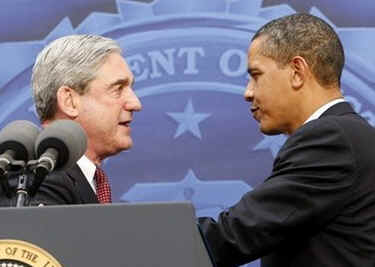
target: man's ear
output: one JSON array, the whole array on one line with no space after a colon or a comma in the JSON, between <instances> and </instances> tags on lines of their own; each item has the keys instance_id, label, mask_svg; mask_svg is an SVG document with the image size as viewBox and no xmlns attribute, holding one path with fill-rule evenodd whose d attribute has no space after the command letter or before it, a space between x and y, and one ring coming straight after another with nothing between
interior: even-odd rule
<instances>
[{"instance_id":1,"label":"man's ear","mask_svg":"<svg viewBox=\"0 0 375 267\"><path fill-rule=\"evenodd\" d=\"M310 71L309 67L306 61L303 57L299 56L294 56L290 63L292 71L291 80L291 84L294 89L299 89L303 86L307 79Z\"/></svg>"},{"instance_id":2,"label":"man's ear","mask_svg":"<svg viewBox=\"0 0 375 267\"><path fill-rule=\"evenodd\" d=\"M57 101L58 111L59 111L68 117L72 119L76 118L78 116L79 112L79 95L76 91L71 88L66 86L61 86L57 91Z\"/></svg>"}]
</instances>

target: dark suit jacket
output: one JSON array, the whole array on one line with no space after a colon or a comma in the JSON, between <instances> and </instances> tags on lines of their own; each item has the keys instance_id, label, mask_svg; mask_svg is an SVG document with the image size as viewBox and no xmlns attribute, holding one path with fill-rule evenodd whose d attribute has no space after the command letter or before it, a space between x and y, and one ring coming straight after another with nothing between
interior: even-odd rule
<instances>
[{"instance_id":1,"label":"dark suit jacket","mask_svg":"<svg viewBox=\"0 0 375 267\"><path fill-rule=\"evenodd\" d=\"M76 163L73 167L66 171L54 172L46 177L40 186L35 196L31 197L30 204L28 200L25 206L31 205L35 206L40 204L47 205L76 204L99 203L96 195L79 167ZM19 173L8 177L9 187L8 191L3 186L3 181L1 181L0 192L0 207L12 207L16 206L16 191ZM32 179L28 183L33 183L34 176L30 175L28 179ZM7 192L11 195L6 195L6 191ZM30 193L33 191L30 187Z\"/></svg>"},{"instance_id":2,"label":"dark suit jacket","mask_svg":"<svg viewBox=\"0 0 375 267\"><path fill-rule=\"evenodd\" d=\"M81 170L76 163L72 168L66 171L55 172L47 176L42 184L39 189L37 194L32 200L32 205L37 205L41 203L45 205L74 204L99 203L96 194L95 194Z\"/></svg>"},{"instance_id":3,"label":"dark suit jacket","mask_svg":"<svg viewBox=\"0 0 375 267\"><path fill-rule=\"evenodd\" d=\"M341 267L346 266L371 267L375 266L375 131L366 121L356 114L348 103L339 103L330 108L318 119L307 123L290 136L279 152L274 162L272 173L261 186L244 195L240 201L227 211L221 213L217 222L209 218L199 218L200 225L219 267L239 265L262 257L262 267Z\"/></svg>"}]
</instances>

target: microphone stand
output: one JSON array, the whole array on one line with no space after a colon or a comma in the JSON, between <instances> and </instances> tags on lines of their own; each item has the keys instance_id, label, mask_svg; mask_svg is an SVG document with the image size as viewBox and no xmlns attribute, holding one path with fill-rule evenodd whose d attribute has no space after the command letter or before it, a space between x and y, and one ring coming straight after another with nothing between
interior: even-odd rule
<instances>
[{"instance_id":1,"label":"microphone stand","mask_svg":"<svg viewBox=\"0 0 375 267\"><path fill-rule=\"evenodd\" d=\"M11 157L6 161L2 160L0 163L1 167L0 173L1 185L7 197L11 199L11 192L9 183L8 179L9 171L15 172L19 174L18 179L16 191L16 207L21 207L25 206L26 201L28 198L28 189L27 191L28 183L28 176L26 172L27 171L25 167L25 162L21 160L15 160Z\"/></svg>"},{"instance_id":2,"label":"microphone stand","mask_svg":"<svg viewBox=\"0 0 375 267\"><path fill-rule=\"evenodd\" d=\"M18 178L18 182L16 190L16 207L21 207L28 206L31 197L35 195L40 185L43 181L45 177L48 173L44 168L40 168L39 160L31 160L27 162L26 167L24 162L22 162L23 166L22 171ZM20 165L21 163L17 164Z\"/></svg>"},{"instance_id":3,"label":"microphone stand","mask_svg":"<svg viewBox=\"0 0 375 267\"><path fill-rule=\"evenodd\" d=\"M14 160L11 164L12 168L17 168L19 171L19 173L16 191L16 207L22 207L26 206L26 202L28 199L28 191L29 177L27 171L25 167L25 163L24 161L20 161Z\"/></svg>"},{"instance_id":4,"label":"microphone stand","mask_svg":"<svg viewBox=\"0 0 375 267\"><path fill-rule=\"evenodd\" d=\"M24 174L20 174L18 178L18 183L16 191L17 200L16 201L16 207L24 207L27 199L28 199L28 192L27 188L28 180L28 175Z\"/></svg>"},{"instance_id":5,"label":"microphone stand","mask_svg":"<svg viewBox=\"0 0 375 267\"><path fill-rule=\"evenodd\" d=\"M8 179L9 171L13 171L14 177L18 175L16 191L16 208L22 207L29 206L32 197L36 194L39 187L45 178L53 167L48 160L41 161L39 160L31 160L26 163L20 160L14 160L10 159L9 161L3 164L0 160L0 186L2 186L5 193L8 198L11 198L11 192L9 183Z\"/></svg>"}]
</instances>

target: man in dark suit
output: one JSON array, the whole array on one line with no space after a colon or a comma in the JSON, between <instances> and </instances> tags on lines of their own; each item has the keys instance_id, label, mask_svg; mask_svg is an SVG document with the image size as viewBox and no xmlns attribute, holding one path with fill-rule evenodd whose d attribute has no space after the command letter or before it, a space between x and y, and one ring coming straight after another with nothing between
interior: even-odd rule
<instances>
[{"instance_id":1,"label":"man in dark suit","mask_svg":"<svg viewBox=\"0 0 375 267\"><path fill-rule=\"evenodd\" d=\"M199 218L200 225L218 266L237 266L261 258L262 267L310 267L332 266L336 267L357 266L366 267L375 266L375 150L372 146L375 142L375 131L364 119L360 117L344 99L340 90L340 79L344 63L344 53L342 45L336 33L325 21L308 14L295 14L271 21L259 29L252 39L248 55L248 71L251 77L244 95L246 100L251 102L250 110L264 134L288 134L289 138L280 150L274 162L272 172L262 185L244 195L237 204L220 214L217 222L210 218Z\"/></svg>"},{"instance_id":2,"label":"man in dark suit","mask_svg":"<svg viewBox=\"0 0 375 267\"><path fill-rule=\"evenodd\" d=\"M109 38L93 35L73 35L60 38L54 41L42 50L38 56L33 69L32 78L33 93L36 110L44 127L57 120L62 119L74 120L79 123L85 131L87 136L87 151L74 167L67 171L54 173L46 177L37 194L32 200L35 205L98 203L111 203L109 181L101 171L99 167L104 159L121 151L128 149L132 146L131 131L131 123L133 119L133 112L141 110L141 104L132 88L134 77L129 67L121 55L121 49L117 43Z\"/></svg>"}]
</instances>

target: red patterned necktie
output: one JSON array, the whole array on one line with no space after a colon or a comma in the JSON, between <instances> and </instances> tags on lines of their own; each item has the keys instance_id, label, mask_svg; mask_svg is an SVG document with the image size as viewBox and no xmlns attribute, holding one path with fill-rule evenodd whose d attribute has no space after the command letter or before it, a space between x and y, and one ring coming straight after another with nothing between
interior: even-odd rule
<instances>
[{"instance_id":1,"label":"red patterned necktie","mask_svg":"<svg viewBox=\"0 0 375 267\"><path fill-rule=\"evenodd\" d=\"M98 167L96 167L96 170L94 178L96 182L96 190L98 201L101 203L112 203L111 196L111 189L108 181L108 177L107 177L102 169Z\"/></svg>"}]
</instances>

